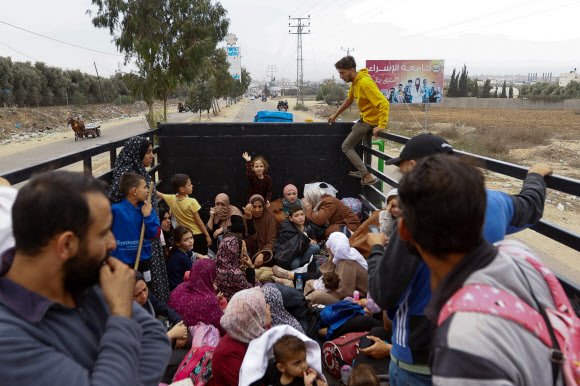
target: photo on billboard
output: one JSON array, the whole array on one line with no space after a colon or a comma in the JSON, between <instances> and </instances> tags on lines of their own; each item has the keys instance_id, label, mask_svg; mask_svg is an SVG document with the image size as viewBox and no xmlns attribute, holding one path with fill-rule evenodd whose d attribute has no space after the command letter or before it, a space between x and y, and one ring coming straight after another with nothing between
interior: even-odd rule
<instances>
[{"instance_id":1,"label":"photo on billboard","mask_svg":"<svg viewBox=\"0 0 580 386\"><path fill-rule=\"evenodd\" d=\"M387 98L390 103L440 103L443 95L444 75L444 60L367 60L366 65L370 76L374 80L382 94Z\"/></svg>"}]
</instances>

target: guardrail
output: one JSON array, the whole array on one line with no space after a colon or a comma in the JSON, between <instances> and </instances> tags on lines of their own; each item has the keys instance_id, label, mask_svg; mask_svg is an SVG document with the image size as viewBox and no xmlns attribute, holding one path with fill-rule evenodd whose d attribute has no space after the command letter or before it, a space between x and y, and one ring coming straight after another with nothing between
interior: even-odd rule
<instances>
[{"instance_id":1,"label":"guardrail","mask_svg":"<svg viewBox=\"0 0 580 386\"><path fill-rule=\"evenodd\" d=\"M13 185L26 181L36 174L65 167L82 161L85 175L93 175L92 161L92 157L100 155L109 151L110 163L113 167L117 156L117 149L121 147L127 139L123 139L118 141L96 146L85 150L49 160L26 168L10 171L5 173L0 176L6 179ZM154 136L160 133L158 128L137 135L147 137L153 143ZM112 170L110 170L95 177L110 183L112 175ZM160 164L156 164L154 159L154 163L148 172L155 182L155 173L160 169ZM158 153L161 147L157 146L154 149L154 153Z\"/></svg>"}]
</instances>

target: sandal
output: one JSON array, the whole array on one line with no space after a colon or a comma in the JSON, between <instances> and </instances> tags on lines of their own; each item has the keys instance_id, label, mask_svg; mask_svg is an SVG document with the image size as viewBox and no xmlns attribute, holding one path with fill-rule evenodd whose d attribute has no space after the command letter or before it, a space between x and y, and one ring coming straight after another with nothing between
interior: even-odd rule
<instances>
[{"instance_id":1,"label":"sandal","mask_svg":"<svg viewBox=\"0 0 580 386\"><path fill-rule=\"evenodd\" d=\"M365 178L361 179L361 185L364 186L370 186L375 184L379 181L377 180L379 179L375 178L371 181L367 182L366 183L364 179Z\"/></svg>"},{"instance_id":2,"label":"sandal","mask_svg":"<svg viewBox=\"0 0 580 386\"><path fill-rule=\"evenodd\" d=\"M283 279L289 279L289 271L282 268L278 266L273 266L272 269L274 276Z\"/></svg>"},{"instance_id":3,"label":"sandal","mask_svg":"<svg viewBox=\"0 0 580 386\"><path fill-rule=\"evenodd\" d=\"M282 284L286 286L288 286L294 288L294 284L292 280L275 277L274 275L273 280L277 283Z\"/></svg>"}]
</instances>

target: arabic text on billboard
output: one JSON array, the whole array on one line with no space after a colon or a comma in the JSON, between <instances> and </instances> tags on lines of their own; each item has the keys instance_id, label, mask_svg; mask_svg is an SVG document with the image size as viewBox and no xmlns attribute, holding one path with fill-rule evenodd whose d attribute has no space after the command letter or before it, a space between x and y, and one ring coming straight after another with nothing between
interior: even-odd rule
<instances>
[{"instance_id":1,"label":"arabic text on billboard","mask_svg":"<svg viewBox=\"0 0 580 386\"><path fill-rule=\"evenodd\" d=\"M444 60L367 60L366 64L370 76L375 82L380 90L390 103L440 103L442 99L444 79Z\"/></svg>"}]
</instances>

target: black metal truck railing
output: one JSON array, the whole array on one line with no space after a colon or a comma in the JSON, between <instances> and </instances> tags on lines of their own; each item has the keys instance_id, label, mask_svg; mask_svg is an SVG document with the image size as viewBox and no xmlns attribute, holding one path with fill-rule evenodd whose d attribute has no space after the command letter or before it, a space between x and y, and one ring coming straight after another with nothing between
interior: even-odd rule
<instances>
[{"instance_id":1,"label":"black metal truck railing","mask_svg":"<svg viewBox=\"0 0 580 386\"><path fill-rule=\"evenodd\" d=\"M575 250L580 252L580 234L543 219L530 228L543 235ZM498 173L521 180L525 179L528 169L518 165L477 155L455 150L456 153L466 156L485 166L487 170ZM394 158L365 145L360 145L367 168L378 178L393 187L398 187L398 182L382 172L372 167L372 156L384 161ZM580 181L557 175L549 175L544 178L548 188L580 197ZM384 193L374 186L368 186L363 189L363 193L360 197L365 207L369 211L377 210L386 199ZM574 299L580 300L580 285L569 280L561 275L557 275L569 296ZM378 137L405 145L410 138L384 132L380 132ZM366 142L370 143L370 133Z\"/></svg>"},{"instance_id":2,"label":"black metal truck railing","mask_svg":"<svg viewBox=\"0 0 580 386\"><path fill-rule=\"evenodd\" d=\"M6 179L13 185L26 181L34 175L47 171L56 170L79 162L83 162L83 169L85 174L92 175L93 171L92 158L100 155L109 151L109 156L111 167L114 165L117 155L118 148L122 147L126 139L116 141L101 145L75 153L52 159L26 168L10 171L5 173L0 176ZM160 129L156 129L139 134L139 136L147 137L152 143L154 137L159 133ZM95 177L110 183L112 175L112 170L109 170ZM155 174L160 168L161 164L153 164L149 173L155 181ZM158 146L154 148L154 153L158 153L160 149Z\"/></svg>"}]
</instances>

